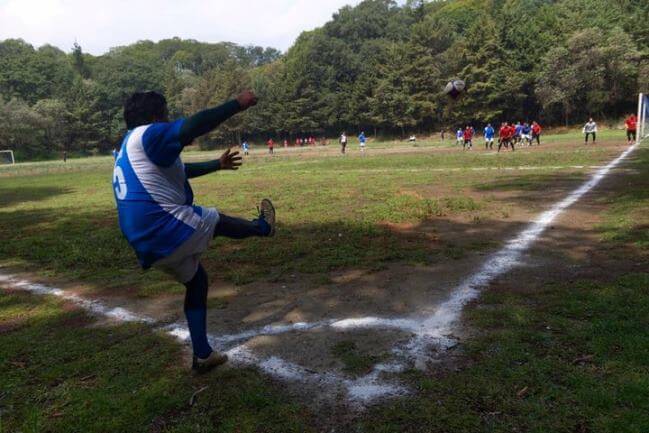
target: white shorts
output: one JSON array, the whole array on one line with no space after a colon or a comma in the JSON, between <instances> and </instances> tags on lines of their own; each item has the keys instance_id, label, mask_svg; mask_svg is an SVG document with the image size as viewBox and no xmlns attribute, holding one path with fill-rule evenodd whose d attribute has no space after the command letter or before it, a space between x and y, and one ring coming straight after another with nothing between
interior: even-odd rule
<instances>
[{"instance_id":1,"label":"white shorts","mask_svg":"<svg viewBox=\"0 0 649 433\"><path fill-rule=\"evenodd\" d=\"M361 142L360 145L361 148L363 148L367 145L363 142Z\"/></svg>"},{"instance_id":2,"label":"white shorts","mask_svg":"<svg viewBox=\"0 0 649 433\"><path fill-rule=\"evenodd\" d=\"M488 143L492 143L494 142L494 138L485 138L485 141Z\"/></svg>"},{"instance_id":3,"label":"white shorts","mask_svg":"<svg viewBox=\"0 0 649 433\"><path fill-rule=\"evenodd\" d=\"M198 269L201 255L208 249L210 243L214 236L215 228L219 221L220 217L218 211L213 208L202 208L202 215L201 220L193 235L179 247L169 256L158 261L153 266L172 276L179 282L184 284L190 281L195 275Z\"/></svg>"},{"instance_id":4,"label":"white shorts","mask_svg":"<svg viewBox=\"0 0 649 433\"><path fill-rule=\"evenodd\" d=\"M522 140L529 140L527 141L531 140L531 136L528 134L522 134L521 137Z\"/></svg>"}]
</instances>

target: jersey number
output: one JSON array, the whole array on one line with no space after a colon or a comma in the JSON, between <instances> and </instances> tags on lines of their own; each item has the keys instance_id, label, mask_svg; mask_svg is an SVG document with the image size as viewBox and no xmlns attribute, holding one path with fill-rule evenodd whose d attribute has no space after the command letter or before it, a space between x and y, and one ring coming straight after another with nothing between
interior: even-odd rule
<instances>
[{"instance_id":1,"label":"jersey number","mask_svg":"<svg viewBox=\"0 0 649 433\"><path fill-rule=\"evenodd\" d=\"M113 182L114 189L117 199L122 200L126 198L128 191L123 171L121 167L115 167L114 171L114 175Z\"/></svg>"}]
</instances>

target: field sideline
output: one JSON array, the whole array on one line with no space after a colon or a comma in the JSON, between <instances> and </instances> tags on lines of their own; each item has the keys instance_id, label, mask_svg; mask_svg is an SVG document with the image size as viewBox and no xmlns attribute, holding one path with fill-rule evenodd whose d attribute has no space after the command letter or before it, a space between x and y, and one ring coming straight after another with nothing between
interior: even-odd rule
<instances>
[{"instance_id":1,"label":"field sideline","mask_svg":"<svg viewBox=\"0 0 649 433\"><path fill-rule=\"evenodd\" d=\"M424 372L412 368L398 375L416 393L379 404L359 413L313 397L313 391L288 389L250 368L225 370L209 377L188 378L181 348L162 335L142 331L142 325L104 324L54 299L37 298L8 289L0 299L0 353L7 362L0 367L0 376L9 387L0 393L0 431L70 431L71 426L82 431L319 431L326 427L335 431L573 431L646 431L649 376L646 330L649 295L646 291L647 216L641 210L647 203L649 152L643 146L600 187L569 211L525 260L529 264L503 277L466 311L459 350ZM348 157L337 156L337 146L277 153L274 158L255 151L239 173L221 173L194 181L197 202L235 214L252 215L257 199L268 195L277 205L281 222L276 242L218 240L204 260L212 280L210 330L219 335L271 324L363 315L401 316L445 297L449 289L543 210L563 197L627 147L617 131L603 133L597 146L584 146L578 134L549 137L543 146L498 154L483 150L479 139L470 153L438 142L370 144L367 155L361 157L352 145ZM128 305L163 322L179 320L181 288L157 272L141 273L117 228L110 182L111 158L20 165L0 168L0 268L117 305ZM262 337L252 343L255 350L267 354L278 353L319 373L335 369L351 377L364 376L376 362L389 360L389 349L403 334L368 332L310 336ZM186 404L193 391L208 386L192 407ZM188 160L205 158L203 153L189 152ZM623 301L631 295L636 302L631 306Z\"/></svg>"}]
</instances>

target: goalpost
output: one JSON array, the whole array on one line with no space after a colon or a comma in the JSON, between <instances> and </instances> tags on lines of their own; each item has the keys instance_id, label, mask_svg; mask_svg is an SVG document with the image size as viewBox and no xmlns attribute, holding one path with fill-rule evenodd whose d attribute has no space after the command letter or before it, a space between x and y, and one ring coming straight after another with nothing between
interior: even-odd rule
<instances>
[{"instance_id":1,"label":"goalpost","mask_svg":"<svg viewBox=\"0 0 649 433\"><path fill-rule=\"evenodd\" d=\"M11 150L0 150L0 165L5 164L11 164L11 165L15 164L15 160L13 151Z\"/></svg>"},{"instance_id":2,"label":"goalpost","mask_svg":"<svg viewBox=\"0 0 649 433\"><path fill-rule=\"evenodd\" d=\"M636 138L638 144L649 135L649 127L647 127L647 122L649 119L649 95L644 94L640 92L638 106Z\"/></svg>"}]
</instances>

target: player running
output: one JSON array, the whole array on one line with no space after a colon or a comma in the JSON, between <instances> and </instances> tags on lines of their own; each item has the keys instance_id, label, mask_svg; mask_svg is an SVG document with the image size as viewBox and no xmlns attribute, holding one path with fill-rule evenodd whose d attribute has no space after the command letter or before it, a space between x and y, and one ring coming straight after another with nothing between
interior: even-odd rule
<instances>
[{"instance_id":1,"label":"player running","mask_svg":"<svg viewBox=\"0 0 649 433\"><path fill-rule=\"evenodd\" d=\"M249 154L249 144L247 140L244 140L242 144L242 149L244 153L244 155L248 156Z\"/></svg>"},{"instance_id":2,"label":"player running","mask_svg":"<svg viewBox=\"0 0 649 433\"><path fill-rule=\"evenodd\" d=\"M462 129L460 128L459 128L456 133L456 145L463 145L464 143L464 133Z\"/></svg>"},{"instance_id":3,"label":"player running","mask_svg":"<svg viewBox=\"0 0 649 433\"><path fill-rule=\"evenodd\" d=\"M271 138L267 141L267 145L269 150L269 154L274 154L274 142L272 138Z\"/></svg>"},{"instance_id":4,"label":"player running","mask_svg":"<svg viewBox=\"0 0 649 433\"><path fill-rule=\"evenodd\" d=\"M242 165L242 158L235 152L225 151L219 159L207 162L183 164L180 156L183 149L197 138L210 132L227 119L255 105L258 99L251 91L245 91L234 100L217 107L202 111L186 119L170 121L166 101L163 95L155 92L135 93L125 102L124 115L128 131L124 139L114 168L113 183L120 227L144 269L155 267L164 271L186 286L184 307L193 349L193 370L204 372L226 362L227 356L214 351L208 342L206 328L208 277L200 262L200 257L207 249L212 239L217 236L241 239L254 236L269 237L275 234L275 211L271 202L265 198L260 205L259 216L251 221L228 216L214 209L195 205L192 189L188 180L220 170L236 170Z\"/></svg>"},{"instance_id":5,"label":"player running","mask_svg":"<svg viewBox=\"0 0 649 433\"><path fill-rule=\"evenodd\" d=\"M636 133L637 129L637 119L635 114L631 114L625 121L625 126L628 144L631 145L635 143L637 137Z\"/></svg>"},{"instance_id":6,"label":"player running","mask_svg":"<svg viewBox=\"0 0 649 433\"><path fill-rule=\"evenodd\" d=\"M494 141L495 131L491 124L490 123L484 128L484 132L485 144L486 149L493 149L493 145Z\"/></svg>"},{"instance_id":7,"label":"player running","mask_svg":"<svg viewBox=\"0 0 649 433\"><path fill-rule=\"evenodd\" d=\"M593 118L590 118L583 128L583 132L585 135L585 144L588 144L589 136L593 135L592 136L592 143L595 144L596 140L597 129L597 125L596 122L594 122Z\"/></svg>"}]
</instances>

